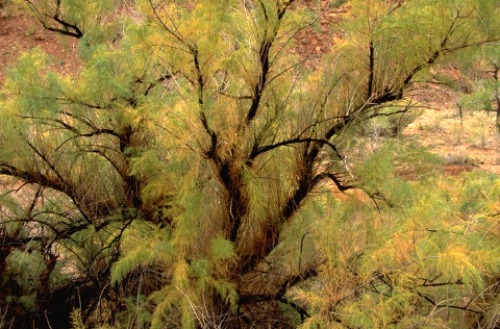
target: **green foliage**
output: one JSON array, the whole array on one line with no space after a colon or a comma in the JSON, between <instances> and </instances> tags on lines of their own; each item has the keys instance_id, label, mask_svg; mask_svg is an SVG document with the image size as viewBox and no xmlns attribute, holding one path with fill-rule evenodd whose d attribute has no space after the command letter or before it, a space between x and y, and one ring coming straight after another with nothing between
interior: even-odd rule
<instances>
[{"instance_id":1,"label":"green foliage","mask_svg":"<svg viewBox=\"0 0 500 329\"><path fill-rule=\"evenodd\" d=\"M461 108L468 110L492 112L496 115L496 124L498 132L500 133L500 82L499 78L500 74L500 54L499 45L498 41L487 45L480 51L476 53L474 57L464 64L462 63L465 73L473 76L472 91L468 94L462 95L457 104ZM476 72L475 77L472 75Z\"/></svg>"},{"instance_id":2,"label":"green foliage","mask_svg":"<svg viewBox=\"0 0 500 329\"><path fill-rule=\"evenodd\" d=\"M500 259L496 254L498 249L493 240L498 232L499 226L491 207L497 207L495 199L500 195L498 189L499 179L497 175L471 173L462 177L445 179L437 177L430 178L411 184L412 194L400 205L393 207L381 206L372 210L370 219L360 222L352 214L346 222L337 220L326 225L338 225L337 231L344 239L335 241L336 258L343 260L334 267L329 267L317 282L325 288L315 291L299 291L297 297L310 305L311 311L321 313L321 317L312 316L304 326L311 325L321 319L330 318L331 325L339 321L349 327L372 328L406 328L413 325L422 324L437 326L445 322L457 328L469 328L475 320L473 315L465 317L453 308L463 308L472 313L485 309L480 299L493 297L491 290L491 278L497 276ZM465 211L460 207L470 198L475 199L474 193L486 193L477 200L484 203L485 208ZM350 274L340 284L336 281L343 271ZM369 206L356 202L347 206L357 208ZM443 312L447 314L447 318L443 318ZM367 216L371 212L362 212ZM464 297L470 302L463 302Z\"/></svg>"},{"instance_id":3,"label":"green foliage","mask_svg":"<svg viewBox=\"0 0 500 329\"><path fill-rule=\"evenodd\" d=\"M9 298L0 297L0 307L16 306L7 316L19 326L149 328L278 327L282 326L382 328L435 327L449 321L451 326L493 326L500 264L497 254L499 176L476 173L449 180L433 174L437 158L401 137L395 140L361 133L372 127L389 130L396 135L418 115L413 101L404 94L414 80L428 77L431 65L446 61L449 55L495 41L500 37L494 14L498 9L491 0L350 1L350 7L335 28L346 33L321 59L302 54L298 37L317 22L322 1L305 6L299 1L153 1L139 0L132 3L109 1L54 1L23 2L45 28L78 40L80 70L70 74L56 73L48 56L35 49L21 55L0 90L0 179L2 183L0 215L2 287L12 290ZM15 320L30 309L29 321ZM344 1L335 1L331 7L342 6Z\"/></svg>"},{"instance_id":4,"label":"green foliage","mask_svg":"<svg viewBox=\"0 0 500 329\"><path fill-rule=\"evenodd\" d=\"M45 265L42 260L42 256L36 251L27 253L29 252L13 251L6 260L7 264L9 268L9 273L15 281L25 289L30 289L34 293L34 289L38 283L37 281L40 274L44 269Z\"/></svg>"},{"instance_id":5,"label":"green foliage","mask_svg":"<svg viewBox=\"0 0 500 329\"><path fill-rule=\"evenodd\" d=\"M364 125L360 125L362 135L372 136L375 139L386 136L396 137L400 137L404 129L418 118L422 113L416 108L414 108L409 105L405 107L394 104L389 104L387 108L380 109L377 113L378 117L366 121Z\"/></svg>"},{"instance_id":6,"label":"green foliage","mask_svg":"<svg viewBox=\"0 0 500 329\"><path fill-rule=\"evenodd\" d=\"M81 310L79 309L74 309L71 314L71 321L72 329L86 329L86 327L82 319Z\"/></svg>"},{"instance_id":7,"label":"green foliage","mask_svg":"<svg viewBox=\"0 0 500 329\"><path fill-rule=\"evenodd\" d=\"M234 255L233 252L233 243L227 240L223 239L213 239L210 251L211 255L214 259L215 260L222 260L222 261L230 259Z\"/></svg>"}]
</instances>

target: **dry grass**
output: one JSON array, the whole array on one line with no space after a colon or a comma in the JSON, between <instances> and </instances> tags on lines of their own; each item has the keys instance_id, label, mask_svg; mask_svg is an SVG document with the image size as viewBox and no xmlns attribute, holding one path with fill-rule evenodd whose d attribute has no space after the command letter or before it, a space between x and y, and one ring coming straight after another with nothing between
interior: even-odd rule
<instances>
[{"instance_id":1,"label":"dry grass","mask_svg":"<svg viewBox=\"0 0 500 329\"><path fill-rule=\"evenodd\" d=\"M494 114L479 111L475 112L467 111L461 119L456 104L457 94L445 88L431 85L425 85L413 91L414 95L426 106L421 116L406 128L403 135L416 138L421 145L428 147L443 158L445 167L450 166L455 171L458 166L463 166L465 170L470 170L472 167L500 174L500 135L496 132Z\"/></svg>"}]
</instances>

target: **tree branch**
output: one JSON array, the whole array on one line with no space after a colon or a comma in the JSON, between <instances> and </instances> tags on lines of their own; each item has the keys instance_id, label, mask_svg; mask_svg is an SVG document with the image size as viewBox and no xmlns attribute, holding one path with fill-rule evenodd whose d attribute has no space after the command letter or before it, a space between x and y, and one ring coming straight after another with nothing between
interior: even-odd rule
<instances>
[{"instance_id":1,"label":"tree branch","mask_svg":"<svg viewBox=\"0 0 500 329\"><path fill-rule=\"evenodd\" d=\"M83 37L83 31L78 27L76 23L70 23L61 17L61 0L56 0L56 6L54 14L51 16L47 14L41 13L37 8L33 1L29 0L25 0L31 10L35 15L37 19L42 25L46 30L64 35L73 37L79 39ZM62 27L55 27L48 24L47 19L55 21Z\"/></svg>"}]
</instances>

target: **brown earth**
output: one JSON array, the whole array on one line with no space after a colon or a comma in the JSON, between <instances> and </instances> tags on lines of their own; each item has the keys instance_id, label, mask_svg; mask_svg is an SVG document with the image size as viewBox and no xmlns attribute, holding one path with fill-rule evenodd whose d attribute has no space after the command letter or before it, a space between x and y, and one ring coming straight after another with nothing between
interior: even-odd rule
<instances>
[{"instance_id":1,"label":"brown earth","mask_svg":"<svg viewBox=\"0 0 500 329\"><path fill-rule=\"evenodd\" d=\"M22 53L34 48L39 48L46 52L53 60L52 63L54 68L60 72L74 72L78 69L76 46L73 39L69 38L62 38L51 32L44 30L37 21L16 11L11 5L3 7L0 6L0 83L4 81L9 67L14 64L16 60Z\"/></svg>"},{"instance_id":2,"label":"brown earth","mask_svg":"<svg viewBox=\"0 0 500 329\"><path fill-rule=\"evenodd\" d=\"M454 91L439 85L431 84L426 84L417 87L411 92L419 101L423 107L422 115L405 129L404 135L416 139L422 145L430 148L432 152L441 156L444 161L443 172L448 175L454 175L466 171L479 169L500 174L500 135L496 130L494 114L477 111L465 111L461 120L457 105L457 101L460 95Z\"/></svg>"}]
</instances>

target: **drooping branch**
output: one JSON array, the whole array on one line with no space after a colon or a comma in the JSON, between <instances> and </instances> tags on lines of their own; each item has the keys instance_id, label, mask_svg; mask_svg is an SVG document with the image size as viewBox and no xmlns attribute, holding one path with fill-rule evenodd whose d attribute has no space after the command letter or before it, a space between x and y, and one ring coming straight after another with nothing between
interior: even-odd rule
<instances>
[{"instance_id":1,"label":"drooping branch","mask_svg":"<svg viewBox=\"0 0 500 329\"><path fill-rule=\"evenodd\" d=\"M152 89L162 82L171 80L176 78L178 72L176 73L170 73L166 74L151 82L149 84L146 90L143 94L144 96L148 96L148 95ZM144 83L145 82L141 79L138 79L134 82L140 83Z\"/></svg>"},{"instance_id":2,"label":"drooping branch","mask_svg":"<svg viewBox=\"0 0 500 329\"><path fill-rule=\"evenodd\" d=\"M46 176L39 172L32 172L23 170L16 167L7 163L0 163L0 175L6 175L15 178L19 179L27 183L37 184L37 185L50 188L60 192L68 196L73 202L87 222L91 222L89 214L84 202L80 202L77 194L74 189L72 185L56 179Z\"/></svg>"},{"instance_id":3,"label":"drooping branch","mask_svg":"<svg viewBox=\"0 0 500 329\"><path fill-rule=\"evenodd\" d=\"M0 163L0 175L4 175L9 176L20 179L27 183L31 183L50 188L65 193L69 192L67 186L61 182L57 180L52 179L44 175L39 172L32 172L26 171L19 169L12 165L5 163Z\"/></svg>"},{"instance_id":4,"label":"drooping branch","mask_svg":"<svg viewBox=\"0 0 500 329\"><path fill-rule=\"evenodd\" d=\"M19 116L23 119L28 119L37 121L43 124L52 125L56 127L56 124L60 125L60 127L69 131L76 135L71 138L86 137L91 137L105 134L120 138L119 137L119 134L112 129L106 128L98 128L93 124L87 121L83 121L76 116L68 112L64 112L63 114L71 117L85 123L92 128L92 131L86 132L82 132L74 126L60 119L50 118L45 117L27 116Z\"/></svg>"},{"instance_id":5,"label":"drooping branch","mask_svg":"<svg viewBox=\"0 0 500 329\"><path fill-rule=\"evenodd\" d=\"M309 143L307 144L316 143L320 145L326 145L341 159L344 157L340 153L335 145L324 139L314 138L293 138L286 140L280 142L263 146L258 147L252 151L249 157L250 160L254 160L258 156L265 153L273 150L283 146L291 146L297 144L302 144Z\"/></svg>"},{"instance_id":6,"label":"drooping branch","mask_svg":"<svg viewBox=\"0 0 500 329\"><path fill-rule=\"evenodd\" d=\"M454 46L449 45L450 39L455 31L456 30L459 19L463 19L464 17L460 15L460 11L458 11L455 16L442 39L438 48L428 57L426 61L416 66L411 70L409 72L403 81L401 88L402 89L408 86L416 74L423 70L425 68L435 63L438 59L447 54L453 53L462 50L466 49L480 46L491 43L500 41L500 38L496 37L491 38L474 42L466 42L462 44Z\"/></svg>"},{"instance_id":7,"label":"drooping branch","mask_svg":"<svg viewBox=\"0 0 500 329\"><path fill-rule=\"evenodd\" d=\"M463 305L465 306L461 306L450 304L445 304L441 302L437 302L430 297L422 293L418 292L415 293L428 302L436 308L447 308L456 309L469 312L476 314L482 314L483 312L475 310L469 308L469 304Z\"/></svg>"},{"instance_id":8,"label":"drooping branch","mask_svg":"<svg viewBox=\"0 0 500 329\"><path fill-rule=\"evenodd\" d=\"M109 215L110 210L103 207L90 207L89 205L101 204L103 202L96 200L89 202L80 192L80 188L73 183L67 180L61 180L57 177L52 177L49 175L45 175L38 171L33 171L24 170L5 162L0 163L0 175L4 175L12 177L31 184L35 184L39 186L46 187L62 193L70 198L75 206L83 217L89 223L98 218Z\"/></svg>"},{"instance_id":9,"label":"drooping branch","mask_svg":"<svg viewBox=\"0 0 500 329\"><path fill-rule=\"evenodd\" d=\"M42 12L38 9L36 4L31 0L25 0L28 6L38 20L46 30L79 39L83 37L83 31L78 27L77 23L71 23L66 20L62 17L61 8L61 4L62 0L56 0L56 7L53 14L51 15ZM49 24L50 19L51 20L58 24L55 25Z\"/></svg>"},{"instance_id":10,"label":"drooping branch","mask_svg":"<svg viewBox=\"0 0 500 329\"><path fill-rule=\"evenodd\" d=\"M336 174L328 172L324 172L315 176L313 180L313 186L314 186L326 178L332 181L339 191L343 192L344 191L355 188L355 187L356 186L343 183Z\"/></svg>"},{"instance_id":11,"label":"drooping branch","mask_svg":"<svg viewBox=\"0 0 500 329\"><path fill-rule=\"evenodd\" d=\"M82 37L83 37L83 33L80 29L76 24L72 24L62 19L57 15L56 15L51 18L58 23L61 24L62 28L58 28L50 26L42 21L44 28L50 31L59 33L65 35L77 38L78 39Z\"/></svg>"}]
</instances>

